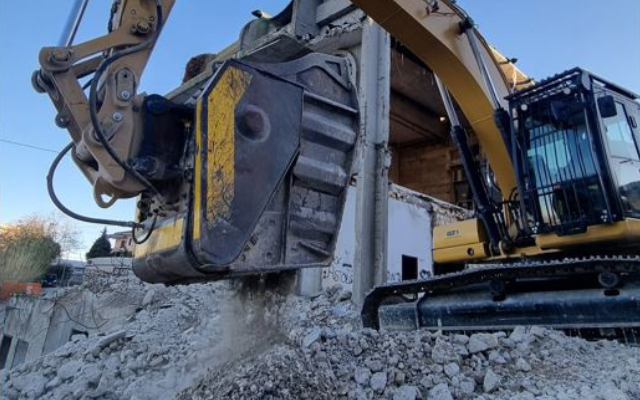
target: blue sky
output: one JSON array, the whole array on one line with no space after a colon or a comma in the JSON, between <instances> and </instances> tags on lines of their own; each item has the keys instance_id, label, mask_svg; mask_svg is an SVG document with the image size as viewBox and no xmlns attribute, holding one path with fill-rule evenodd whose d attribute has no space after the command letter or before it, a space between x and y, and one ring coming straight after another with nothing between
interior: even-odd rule
<instances>
[{"instance_id":1,"label":"blue sky","mask_svg":"<svg viewBox=\"0 0 640 400\"><path fill-rule=\"evenodd\" d=\"M519 68L534 78L540 79L576 66L582 66L640 94L640 1L636 0L480 0L459 0L476 22L484 35L507 56L519 58ZM58 129L53 123L55 112L48 98L33 91L30 82L31 73L37 68L37 55L41 46L57 44L71 5L71 0L39 0L35 1L3 0L0 5L0 138L53 150L61 149L70 140L66 131ZM180 84L185 64L191 56L207 52L216 52L236 39L242 26L251 18L250 11L260 8L274 15L286 5L287 0L192 1L178 1L143 77L141 90L163 94ZM0 222L7 223L32 213L49 214L55 210L46 193L45 179L49 164L56 154L0 142ZM133 201L124 201L107 210L101 210L93 202L90 186L71 162L66 159L57 175L56 186L63 201L78 212L89 215L129 220L133 214ZM105 34L110 0L92 0L76 42ZM77 223L85 247L89 246L104 227ZM119 228L108 228L112 232Z\"/></svg>"}]
</instances>

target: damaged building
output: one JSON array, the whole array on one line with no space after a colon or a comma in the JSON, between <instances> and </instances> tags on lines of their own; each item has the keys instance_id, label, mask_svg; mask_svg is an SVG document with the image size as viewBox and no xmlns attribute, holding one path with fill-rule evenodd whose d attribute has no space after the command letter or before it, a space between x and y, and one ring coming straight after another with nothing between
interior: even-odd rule
<instances>
[{"instance_id":1,"label":"damaged building","mask_svg":"<svg viewBox=\"0 0 640 400\"><path fill-rule=\"evenodd\" d=\"M90 284L85 286L88 290L79 290L73 288L50 291L38 297L23 295L14 296L4 304L0 312L0 335L1 339L0 350L0 369L12 369L25 362L33 360L52 352L71 341L114 330L123 325L127 318L135 313L137 302L132 301L140 294L136 292L128 293L122 288L105 292L106 287L96 291Z\"/></svg>"}]
</instances>

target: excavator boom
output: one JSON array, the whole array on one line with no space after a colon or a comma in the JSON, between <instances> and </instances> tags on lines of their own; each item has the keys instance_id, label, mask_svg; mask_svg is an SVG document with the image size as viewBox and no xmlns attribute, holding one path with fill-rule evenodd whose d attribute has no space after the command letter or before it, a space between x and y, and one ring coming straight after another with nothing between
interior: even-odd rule
<instances>
[{"instance_id":1,"label":"excavator boom","mask_svg":"<svg viewBox=\"0 0 640 400\"><path fill-rule=\"evenodd\" d=\"M352 2L360 7L364 12L406 46L440 78L458 104L471 125L490 162L498 183L503 192L508 192L516 188L516 180L505 143L497 139L503 136L496 124L493 118L497 107L507 108L505 97L514 91L529 86L532 82L511 63L502 57L496 58L492 49L475 30L473 23L463 11L448 0L437 1L437 8L422 0L384 0L378 1L356 0ZM474 53L471 43L465 34L467 30L477 38L480 62ZM488 87L485 82L490 81L494 87ZM483 68L489 76L483 77Z\"/></svg>"}]
</instances>

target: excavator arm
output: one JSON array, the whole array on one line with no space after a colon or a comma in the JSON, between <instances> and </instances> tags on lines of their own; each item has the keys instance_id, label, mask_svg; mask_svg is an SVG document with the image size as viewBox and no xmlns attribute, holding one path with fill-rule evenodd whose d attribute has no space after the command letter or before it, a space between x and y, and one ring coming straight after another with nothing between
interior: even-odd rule
<instances>
[{"instance_id":1,"label":"excavator arm","mask_svg":"<svg viewBox=\"0 0 640 400\"><path fill-rule=\"evenodd\" d=\"M518 187L504 140L498 140L503 137L494 120L494 114L497 107L507 108L506 98L510 93L532 83L515 66L489 46L473 27L473 23L464 12L448 0L433 1L415 0L354 0L353 2L375 21L406 46L430 68L442 81L459 105L474 131L491 165L498 183L504 194ZM477 58L469 38L470 34L477 38L480 59ZM487 77L484 76L482 68L486 68ZM487 85L488 80L493 87Z\"/></svg>"},{"instance_id":2,"label":"excavator arm","mask_svg":"<svg viewBox=\"0 0 640 400\"><path fill-rule=\"evenodd\" d=\"M108 34L76 45L69 42L57 47L46 47L41 50L39 57L41 69L33 74L33 84L38 91L48 93L58 112L56 119L57 125L68 130L74 143L73 159L93 186L95 201L100 207L108 207L118 199L136 196L142 191L153 187L149 177L145 175L129 161L139 153L144 131L145 107L146 95L138 93L141 76L164 23L169 16L175 0L125 0L114 2L111 11ZM92 74L92 78L83 85L80 80ZM88 87L89 95L84 92Z\"/></svg>"}]
</instances>

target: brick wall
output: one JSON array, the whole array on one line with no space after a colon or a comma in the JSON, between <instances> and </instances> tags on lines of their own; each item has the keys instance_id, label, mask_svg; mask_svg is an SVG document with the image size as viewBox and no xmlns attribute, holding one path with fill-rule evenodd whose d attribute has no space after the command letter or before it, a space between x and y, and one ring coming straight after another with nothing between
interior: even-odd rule
<instances>
[{"instance_id":1,"label":"brick wall","mask_svg":"<svg viewBox=\"0 0 640 400\"><path fill-rule=\"evenodd\" d=\"M449 168L452 148L450 144L433 144L431 145L419 145L401 148L392 148L393 159L389 177L395 183L408 188L428 195L447 202L454 202L452 176Z\"/></svg>"}]
</instances>

